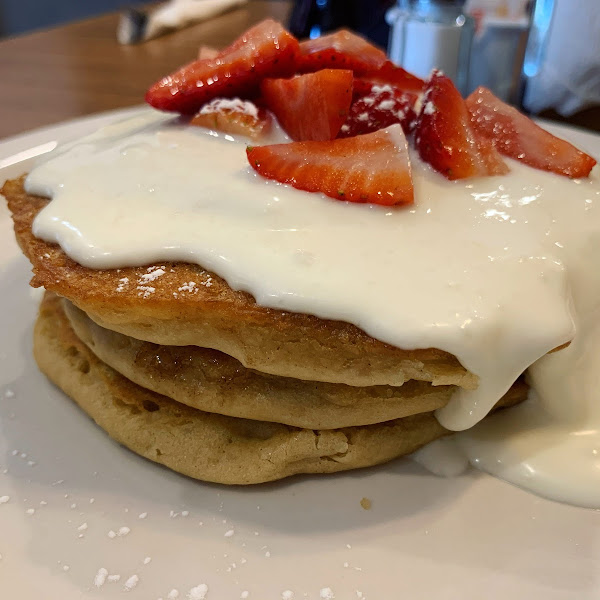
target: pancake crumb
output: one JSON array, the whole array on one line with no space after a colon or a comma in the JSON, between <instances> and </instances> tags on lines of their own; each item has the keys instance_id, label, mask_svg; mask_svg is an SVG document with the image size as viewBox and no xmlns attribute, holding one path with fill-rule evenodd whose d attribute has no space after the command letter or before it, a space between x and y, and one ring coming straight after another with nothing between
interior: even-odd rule
<instances>
[{"instance_id":1,"label":"pancake crumb","mask_svg":"<svg viewBox=\"0 0 600 600\"><path fill-rule=\"evenodd\" d=\"M365 497L363 497L360 501L360 503L361 507L365 510L370 510L372 506L372 503L370 499Z\"/></svg>"}]
</instances>

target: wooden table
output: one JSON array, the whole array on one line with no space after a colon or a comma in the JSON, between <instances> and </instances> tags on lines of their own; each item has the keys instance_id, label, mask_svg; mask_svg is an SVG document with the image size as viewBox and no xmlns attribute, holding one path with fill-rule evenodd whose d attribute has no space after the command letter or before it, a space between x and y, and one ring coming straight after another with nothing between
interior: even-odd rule
<instances>
[{"instance_id":1,"label":"wooden table","mask_svg":"<svg viewBox=\"0 0 600 600\"><path fill-rule=\"evenodd\" d=\"M0 139L38 127L93 113L142 103L145 91L154 81L195 57L201 43L219 48L227 45L251 25L269 16L287 23L291 6L288 2L253 0L245 7L189 28L134 46L120 46L116 40L117 14L112 14L48 30L0 41Z\"/></svg>"}]
</instances>

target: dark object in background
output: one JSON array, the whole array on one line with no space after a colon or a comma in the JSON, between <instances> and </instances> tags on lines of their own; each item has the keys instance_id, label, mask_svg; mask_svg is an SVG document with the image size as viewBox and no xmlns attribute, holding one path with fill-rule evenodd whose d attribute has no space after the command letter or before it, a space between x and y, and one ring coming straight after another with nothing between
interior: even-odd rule
<instances>
[{"instance_id":1,"label":"dark object in background","mask_svg":"<svg viewBox=\"0 0 600 600\"><path fill-rule=\"evenodd\" d=\"M330 31L341 28L352 29L384 49L387 48L389 28L385 21L385 14L388 9L395 4L395 0L296 0L294 6L290 20L289 27L292 34L301 39L306 38L315 38Z\"/></svg>"},{"instance_id":2,"label":"dark object in background","mask_svg":"<svg viewBox=\"0 0 600 600\"><path fill-rule=\"evenodd\" d=\"M83 19L121 9L127 6L141 4L149 0L54 0L50 1L30 0L0 0L0 37L11 36L29 31L48 27Z\"/></svg>"}]
</instances>

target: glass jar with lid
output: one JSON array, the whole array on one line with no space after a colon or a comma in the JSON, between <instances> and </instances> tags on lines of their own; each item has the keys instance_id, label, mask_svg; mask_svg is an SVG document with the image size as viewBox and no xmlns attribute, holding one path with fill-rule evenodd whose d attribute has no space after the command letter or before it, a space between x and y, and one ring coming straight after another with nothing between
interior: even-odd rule
<instances>
[{"instance_id":1,"label":"glass jar with lid","mask_svg":"<svg viewBox=\"0 0 600 600\"><path fill-rule=\"evenodd\" d=\"M388 51L390 59L418 77L427 78L432 68L438 68L451 78L462 93L467 93L470 55L475 26L474 19L464 12L465 0L398 0L398 4L387 12L386 19L391 28Z\"/></svg>"}]
</instances>

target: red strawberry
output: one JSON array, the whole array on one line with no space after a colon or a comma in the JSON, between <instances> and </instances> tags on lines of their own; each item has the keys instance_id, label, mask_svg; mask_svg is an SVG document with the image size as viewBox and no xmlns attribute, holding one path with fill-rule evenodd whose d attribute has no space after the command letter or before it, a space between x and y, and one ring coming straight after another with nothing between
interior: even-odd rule
<instances>
[{"instance_id":1,"label":"red strawberry","mask_svg":"<svg viewBox=\"0 0 600 600\"><path fill-rule=\"evenodd\" d=\"M338 137L350 137L375 131L389 126L395 123L400 123L406 133L410 132L416 118L414 107L418 96L410 92L403 92L389 85L380 86L376 84L371 86L370 92L357 100L351 106L348 118L342 126Z\"/></svg>"},{"instance_id":2,"label":"red strawberry","mask_svg":"<svg viewBox=\"0 0 600 600\"><path fill-rule=\"evenodd\" d=\"M361 77L355 80L354 89L355 96L368 94L374 84L385 85L387 84L406 92L420 93L424 86L424 81L408 72L402 68L395 65L390 61L386 61L379 69L367 73Z\"/></svg>"},{"instance_id":3,"label":"red strawberry","mask_svg":"<svg viewBox=\"0 0 600 600\"><path fill-rule=\"evenodd\" d=\"M291 79L264 79L261 84L261 92L267 106L275 115L286 132L295 140L330 140L335 138L347 117L352 99L353 74L351 70L325 69L317 72L298 76Z\"/></svg>"},{"instance_id":4,"label":"red strawberry","mask_svg":"<svg viewBox=\"0 0 600 600\"><path fill-rule=\"evenodd\" d=\"M384 130L352 138L329 141L309 141L247 148L247 154L250 165L261 175L309 192L321 192L335 199L353 202L378 204L387 206L413 203L413 189L410 164L405 135L398 124Z\"/></svg>"},{"instance_id":5,"label":"red strawberry","mask_svg":"<svg viewBox=\"0 0 600 600\"><path fill-rule=\"evenodd\" d=\"M259 138L270 130L272 120L264 109L258 109L251 101L244 101L237 98L233 99L217 98L202 107L198 114L193 117L189 124L213 129L235 135L243 135L255 139Z\"/></svg>"},{"instance_id":6,"label":"red strawberry","mask_svg":"<svg viewBox=\"0 0 600 600\"><path fill-rule=\"evenodd\" d=\"M310 72L326 68L352 69L356 74L369 72L379 69L386 61L386 56L384 52L372 45L361 37L347 30L338 31L312 40L306 40L300 43L300 54L298 58L298 72Z\"/></svg>"},{"instance_id":7,"label":"red strawberry","mask_svg":"<svg viewBox=\"0 0 600 600\"><path fill-rule=\"evenodd\" d=\"M514 108L509 106L497 98L486 88L480 87L467 98L466 104L471 114L473 127L481 134L492 140L495 146L502 154L521 161L534 168L549 171L572 178L587 177L597 161L566 141L554 136L540 127L527 117Z\"/></svg>"},{"instance_id":8,"label":"red strawberry","mask_svg":"<svg viewBox=\"0 0 600 600\"><path fill-rule=\"evenodd\" d=\"M231 97L248 95L256 90L261 79L268 76L289 76L295 71L295 63L298 46L297 40L275 21L268 19L250 29L230 46L218 54L216 58L194 61L156 83L146 92L146 101L154 107L163 110L191 114L195 113L202 105L216 97Z\"/></svg>"},{"instance_id":9,"label":"red strawberry","mask_svg":"<svg viewBox=\"0 0 600 600\"><path fill-rule=\"evenodd\" d=\"M415 129L415 145L422 159L430 164L447 178L452 180L476 176L503 174L508 172L508 168L490 142L473 132L469 113L462 97L450 79L435 70L426 86L422 106Z\"/></svg>"}]
</instances>

